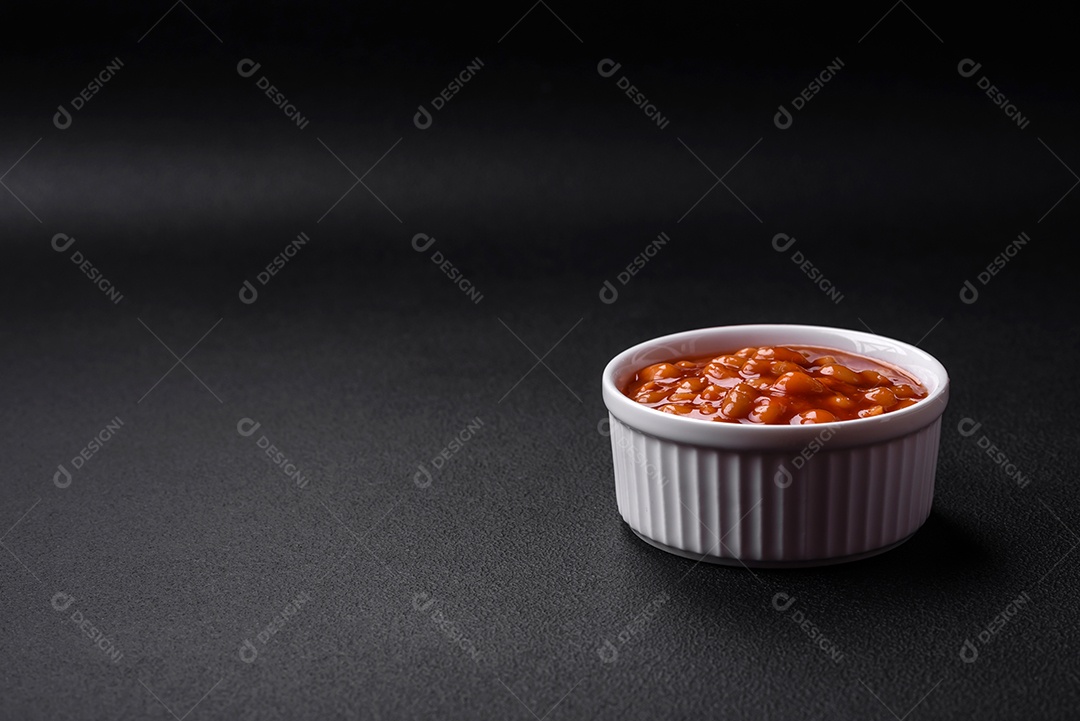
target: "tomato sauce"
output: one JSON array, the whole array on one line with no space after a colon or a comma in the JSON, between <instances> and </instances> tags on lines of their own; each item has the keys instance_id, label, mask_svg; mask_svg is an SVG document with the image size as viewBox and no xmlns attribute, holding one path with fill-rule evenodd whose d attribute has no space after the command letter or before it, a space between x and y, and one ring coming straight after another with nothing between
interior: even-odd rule
<instances>
[{"instance_id":1,"label":"tomato sauce","mask_svg":"<svg viewBox=\"0 0 1080 721\"><path fill-rule=\"evenodd\" d=\"M823 423L872 417L909 407L927 396L927 390L904 371L877 360L834 349L797 346L763 346L744 348L730 353L673 360L654 364L639 370L622 391L629 398L659 411L708 421L756 424L800 424Z\"/></svg>"}]
</instances>

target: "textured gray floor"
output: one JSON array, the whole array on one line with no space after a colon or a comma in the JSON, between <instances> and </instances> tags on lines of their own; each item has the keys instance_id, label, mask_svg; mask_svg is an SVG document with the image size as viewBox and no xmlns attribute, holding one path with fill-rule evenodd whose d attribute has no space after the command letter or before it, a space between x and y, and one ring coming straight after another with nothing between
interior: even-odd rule
<instances>
[{"instance_id":1,"label":"textured gray floor","mask_svg":"<svg viewBox=\"0 0 1080 721\"><path fill-rule=\"evenodd\" d=\"M656 551L633 536L615 512L608 439L600 434L599 372L609 356L636 340L669 330L674 305L696 305L679 326L763 320L843 323L843 307L828 309L810 284L788 286L813 307L801 311L778 299L741 308L652 279L611 307L598 302L590 273L565 275L558 290L480 272L491 296L475 307L433 272L410 295L392 293L401 284L345 262L325 264L313 247L305 268L251 308L214 291L229 273L211 272L203 298L184 310L147 303L137 316L181 356L219 317L224 319L184 361L210 390L180 365L139 401L175 360L127 310L106 305L43 313L4 344L3 367L10 407L3 430L11 475L3 496L6 596L4 717L162 717L164 705L178 716L214 717L431 716L541 717L558 703L552 717L728 715L749 718L800 711L810 717L902 715L918 702L920 715L1058 713L1075 701L1074 669L1066 660L1078 632L1069 590L1077 583L1068 396L1036 395L1056 382L1050 364L1033 363L1027 382L1012 384L990 357L1053 342L1054 333L1012 322L1005 338L998 301L954 310L923 343L946 363L954 380L953 400L946 414L934 512L913 540L882 557L832 569L756 573L697 564ZM56 470L117 416L124 424L62 489L52 483ZM961 647L1023 592L1031 599L967 664L959 658ZM901 320L868 309L899 337L916 341L936 320L916 301ZM976 444L983 433L1032 481L1021 489ZM303 489L263 456L257 440L264 435L309 479ZM471 421L474 435L427 481L417 474ZM70 619L77 610L123 655L115 661ZM796 622L805 618L837 647L839 661L820 650ZM1017 294L1008 301L1019 316L1046 300ZM955 430L965 416L983 421L981 433L966 439ZM781 615L770 604L780 591L796 597L798 605ZM236 431L244 417L262 424L251 437ZM50 605L57 592L75 599L63 613ZM257 650L253 663L240 660L245 639Z\"/></svg>"}]
</instances>

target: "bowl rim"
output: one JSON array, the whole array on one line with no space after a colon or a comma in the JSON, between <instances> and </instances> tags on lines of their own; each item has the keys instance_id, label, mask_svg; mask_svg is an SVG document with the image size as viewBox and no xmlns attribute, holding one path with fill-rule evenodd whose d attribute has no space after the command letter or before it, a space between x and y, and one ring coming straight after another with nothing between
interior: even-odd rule
<instances>
[{"instance_id":1,"label":"bowl rim","mask_svg":"<svg viewBox=\"0 0 1080 721\"><path fill-rule=\"evenodd\" d=\"M752 450L789 450L802 447L824 436L830 447L841 448L874 443L914 433L937 421L948 403L950 379L945 368L937 358L916 346L887 336L831 326L803 324L762 323L716 326L687 330L648 339L623 350L606 363L602 376L603 397L611 417L645 434L671 441L709 447ZM755 334L776 335L775 344L807 345L853 353L890 364L911 375L930 391L926 398L904 409L872 417L802 425L722 423L664 413L638 403L623 394L614 378L649 353L670 349L673 357L679 355L674 348L701 343L701 347L688 351L698 355L730 351L734 346L760 345L769 341L738 342L735 337ZM880 353L888 349L919 360L918 372L892 358L875 356L873 349ZM835 347L828 341L842 339L872 349L854 351ZM784 339L785 334L821 335L822 341ZM733 338L711 348L710 344L720 343L720 337Z\"/></svg>"}]
</instances>

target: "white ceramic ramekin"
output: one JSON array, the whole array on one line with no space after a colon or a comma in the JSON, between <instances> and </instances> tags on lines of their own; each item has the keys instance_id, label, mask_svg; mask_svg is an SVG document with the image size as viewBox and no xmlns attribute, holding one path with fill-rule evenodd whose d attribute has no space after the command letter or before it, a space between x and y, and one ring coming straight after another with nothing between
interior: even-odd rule
<instances>
[{"instance_id":1,"label":"white ceramic ramekin","mask_svg":"<svg viewBox=\"0 0 1080 721\"><path fill-rule=\"evenodd\" d=\"M678 555L720 564L778 568L823 565L855 560L886 551L908 539L926 521L932 504L942 415L948 400L949 380L944 366L931 355L907 343L864 332L828 327L777 324L729 326L687 331L650 340L628 349L609 361L602 378L603 398L608 409L618 508L622 517L643 540ZM827 347L878 359L907 371L930 392L927 398L907 408L870 418L799 426L720 423L663 413L633 401L620 391L638 370L659 361L726 352L760 344Z\"/></svg>"}]
</instances>

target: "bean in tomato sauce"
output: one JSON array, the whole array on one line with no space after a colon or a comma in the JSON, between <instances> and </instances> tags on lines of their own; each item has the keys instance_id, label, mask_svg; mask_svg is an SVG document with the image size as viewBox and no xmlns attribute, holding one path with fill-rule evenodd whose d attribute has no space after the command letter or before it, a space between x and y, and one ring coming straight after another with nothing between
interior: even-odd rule
<instances>
[{"instance_id":1,"label":"bean in tomato sauce","mask_svg":"<svg viewBox=\"0 0 1080 721\"><path fill-rule=\"evenodd\" d=\"M640 369L622 392L637 402L663 412L710 421L754 424L795 425L851 420L876 416L909 407L927 396L927 390L904 371L876 360L839 350L798 346L762 346L743 348L735 352L660 362Z\"/></svg>"}]
</instances>

